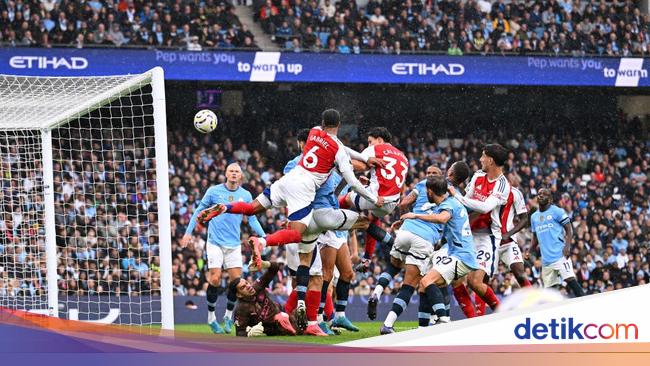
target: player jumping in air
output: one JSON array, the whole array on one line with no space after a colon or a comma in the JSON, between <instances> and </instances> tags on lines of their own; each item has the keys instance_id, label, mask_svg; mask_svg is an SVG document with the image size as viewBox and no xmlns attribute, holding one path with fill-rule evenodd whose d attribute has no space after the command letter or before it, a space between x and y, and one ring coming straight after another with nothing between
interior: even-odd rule
<instances>
[{"instance_id":1,"label":"player jumping in air","mask_svg":"<svg viewBox=\"0 0 650 366\"><path fill-rule=\"evenodd\" d=\"M392 135L385 127L373 127L368 133L368 146L360 155L358 159L353 155L352 157L358 160L365 161L375 158L384 162L386 166L376 166L372 169L369 188L372 193L384 198L384 203L383 207L377 207L371 202L354 191L340 198L340 208L352 208L358 211L370 210L374 219L372 224L379 226L379 219L392 213L399 202L404 186L409 167L408 159L402 152L391 144ZM367 234L365 244L365 258L370 259L374 253L376 241L372 236Z\"/></svg>"},{"instance_id":2,"label":"player jumping in air","mask_svg":"<svg viewBox=\"0 0 650 366\"><path fill-rule=\"evenodd\" d=\"M242 267L241 236L240 229L243 216L239 214L227 214L209 222L206 248L209 272L207 276L208 287L206 292L208 308L208 323L213 332L219 334L224 333L230 333L233 325L232 314L237 298L233 292L227 291L227 308L223 319L224 327L222 328L217 321L215 310L221 278L222 268L226 270L230 279L242 277ZM237 202L252 202L252 195L241 186L242 171L238 164L232 163L226 169L226 182L209 188L201 200L188 225L185 234L181 240L180 245L184 248L192 239L192 233L196 225L196 218L201 211L216 204L223 204ZM248 224L259 236L265 236L264 232L255 215L249 215Z\"/></svg>"},{"instance_id":3,"label":"player jumping in air","mask_svg":"<svg viewBox=\"0 0 650 366\"><path fill-rule=\"evenodd\" d=\"M323 288L327 289L332 278L324 279L322 275L326 270L321 265L328 262L328 273L332 273L334 262L336 252L332 253L326 250L324 254L329 257L323 258L319 244L328 243L337 248L341 248L341 243L335 240L330 240L333 234L323 236L322 232L332 230L341 230L346 231L358 225L366 226L368 220L355 211L339 209L335 191L342 179L338 173L332 172L328 179L317 190L312 204L313 216L297 248L300 266L310 267L310 279L306 288L299 280L295 295L292 293L287 301L287 309L293 308L293 303L301 299L301 292L306 292L305 299L307 327L304 334L309 334L322 336L326 333L332 334L323 321L319 322L318 315L321 303L325 306L328 300L327 291L321 292ZM297 167L302 159L302 153L285 165L284 173L288 174ZM308 137L309 130L300 130L297 135L298 144L302 150ZM351 329L355 328L346 318L338 321L339 325ZM343 280L339 286L343 287L347 282L349 290L350 279L346 280L349 275L347 271L343 271ZM312 259L313 253L316 253L316 260ZM299 311L301 304L296 304Z\"/></svg>"},{"instance_id":4,"label":"player jumping in air","mask_svg":"<svg viewBox=\"0 0 650 366\"><path fill-rule=\"evenodd\" d=\"M312 219L313 213L312 202L318 189L326 182L333 170L337 167L347 184L368 201L381 208L385 199L367 191L354 175L348 150L336 136L341 122L339 111L328 109L322 113L322 125L311 129L298 166L269 187L251 203L237 202L230 204L218 204L201 212L198 218L199 222L206 222L223 213L234 213L250 215L258 214L272 207L287 207L288 211L289 228L278 231L263 238L251 237L249 242L253 248L255 260L258 268L261 264L261 251L264 246L277 246L292 243L302 242L302 236ZM309 266L300 264L297 273L297 286L306 288L309 281ZM298 296L297 316L303 321L306 316L306 292L299 291ZM384 165L384 163L375 158L368 157L364 162L370 165ZM305 257L305 263L310 263L311 253Z\"/></svg>"},{"instance_id":5,"label":"player jumping in air","mask_svg":"<svg viewBox=\"0 0 650 366\"><path fill-rule=\"evenodd\" d=\"M564 280L577 298L584 294L575 277L572 262L569 257L573 238L573 232L570 219L564 210L553 204L550 190L546 188L541 188L538 193L537 199L540 209L531 215L531 229L533 236L531 250L535 251L539 243L542 261L542 278L544 287L559 287Z\"/></svg>"}]
</instances>

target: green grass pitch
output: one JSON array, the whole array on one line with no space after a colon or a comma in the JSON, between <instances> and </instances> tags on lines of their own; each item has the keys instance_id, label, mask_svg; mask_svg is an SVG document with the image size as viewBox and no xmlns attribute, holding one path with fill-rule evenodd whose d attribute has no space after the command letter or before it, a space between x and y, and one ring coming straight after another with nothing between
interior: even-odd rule
<instances>
[{"instance_id":1,"label":"green grass pitch","mask_svg":"<svg viewBox=\"0 0 650 366\"><path fill-rule=\"evenodd\" d=\"M262 337L276 341L281 341L320 344L336 344L379 335L379 330L381 326L382 322L355 322L354 324L361 330L358 332L350 332L343 329L340 335L326 337L304 336L282 337L278 336L274 337ZM174 330L185 332L192 332L204 334L213 334L207 324L176 324ZM417 328L417 322L413 321L409 322L396 322L394 329L398 332ZM225 336L234 336L234 328L230 335Z\"/></svg>"}]
</instances>

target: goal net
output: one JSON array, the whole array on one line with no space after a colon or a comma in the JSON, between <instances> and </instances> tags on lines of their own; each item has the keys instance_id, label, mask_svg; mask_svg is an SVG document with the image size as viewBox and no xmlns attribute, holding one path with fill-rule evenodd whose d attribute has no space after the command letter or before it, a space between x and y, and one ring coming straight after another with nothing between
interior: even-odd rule
<instances>
[{"instance_id":1,"label":"goal net","mask_svg":"<svg viewBox=\"0 0 650 366\"><path fill-rule=\"evenodd\" d=\"M134 325L161 325L165 329L173 329L173 310L165 108L162 68L157 68L141 75L73 78L31 77L0 75L0 174L2 178L0 193L0 306L84 321Z\"/></svg>"}]
</instances>

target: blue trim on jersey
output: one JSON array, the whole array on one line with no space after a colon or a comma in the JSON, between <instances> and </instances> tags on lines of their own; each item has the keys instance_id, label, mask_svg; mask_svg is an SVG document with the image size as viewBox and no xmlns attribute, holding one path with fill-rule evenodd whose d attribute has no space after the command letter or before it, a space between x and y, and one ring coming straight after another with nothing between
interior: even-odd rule
<instances>
[{"instance_id":1,"label":"blue trim on jersey","mask_svg":"<svg viewBox=\"0 0 650 366\"><path fill-rule=\"evenodd\" d=\"M313 252L312 250L312 254L310 264L310 269L314 262L315 262L318 248L318 246L315 246Z\"/></svg>"},{"instance_id":2,"label":"blue trim on jersey","mask_svg":"<svg viewBox=\"0 0 650 366\"><path fill-rule=\"evenodd\" d=\"M360 205L360 200L361 196L357 194L357 195L354 201L354 205L356 206L357 210L361 211L361 209L359 205Z\"/></svg>"},{"instance_id":3,"label":"blue trim on jersey","mask_svg":"<svg viewBox=\"0 0 650 366\"><path fill-rule=\"evenodd\" d=\"M264 188L263 192L264 196L266 196L270 201L271 197L271 187L268 187Z\"/></svg>"},{"instance_id":4,"label":"blue trim on jersey","mask_svg":"<svg viewBox=\"0 0 650 366\"><path fill-rule=\"evenodd\" d=\"M490 276L494 275L495 263L498 260L495 258L496 252L496 244L495 237L492 235L490 235L490 238L492 246L492 260L490 272Z\"/></svg>"},{"instance_id":5,"label":"blue trim on jersey","mask_svg":"<svg viewBox=\"0 0 650 366\"><path fill-rule=\"evenodd\" d=\"M311 204L307 206L295 212L294 212L288 216L289 221L298 221L304 218L310 214L312 210L312 206Z\"/></svg>"}]
</instances>

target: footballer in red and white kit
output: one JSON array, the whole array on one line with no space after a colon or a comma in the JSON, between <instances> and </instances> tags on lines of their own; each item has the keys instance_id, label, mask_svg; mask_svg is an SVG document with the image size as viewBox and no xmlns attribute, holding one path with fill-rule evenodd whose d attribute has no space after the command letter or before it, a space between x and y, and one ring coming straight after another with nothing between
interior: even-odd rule
<instances>
[{"instance_id":1,"label":"footballer in red and white kit","mask_svg":"<svg viewBox=\"0 0 650 366\"><path fill-rule=\"evenodd\" d=\"M203 223L223 213L240 213L250 215L258 214L271 207L287 207L290 229L268 235L266 239L251 237L251 242L257 250L259 242L271 246L299 242L302 234L311 220L312 214L311 204L314 199L316 191L328 178L334 168L338 168L342 176L352 189L365 199L380 207L383 203L383 199L368 191L356 178L353 171L348 150L336 136L340 123L340 115L338 111L329 108L322 115L322 125L312 128L304 147L302 157L297 167L269 187L251 203L238 202L225 205L216 205L203 211L197 219ZM364 163L373 164L377 159L365 159ZM284 235L274 236L281 233Z\"/></svg>"},{"instance_id":2,"label":"footballer in red and white kit","mask_svg":"<svg viewBox=\"0 0 650 366\"><path fill-rule=\"evenodd\" d=\"M400 150L390 144L391 138L390 132L385 127L375 127L368 132L368 142L369 146L361 153L362 158L357 160L366 161L371 158L375 158L384 162L384 167L376 166L370 170L371 174L370 183L368 187L371 192L384 199L384 205L381 207L376 207L372 201L369 201L355 192L351 192L346 199L349 206L354 207L358 210L371 210L376 217L382 217L391 213L397 205L401 196L409 167L408 159Z\"/></svg>"},{"instance_id":3,"label":"footballer in red and white kit","mask_svg":"<svg viewBox=\"0 0 650 366\"><path fill-rule=\"evenodd\" d=\"M489 179L486 172L479 170L473 176L466 189L466 193L464 197L461 196L457 197L467 208L480 214L471 222L471 228L477 254L476 261L488 276L492 276L496 263L495 261L497 249L500 243L502 235L501 210L507 202L511 187L506 177L502 174L494 179Z\"/></svg>"}]
</instances>

